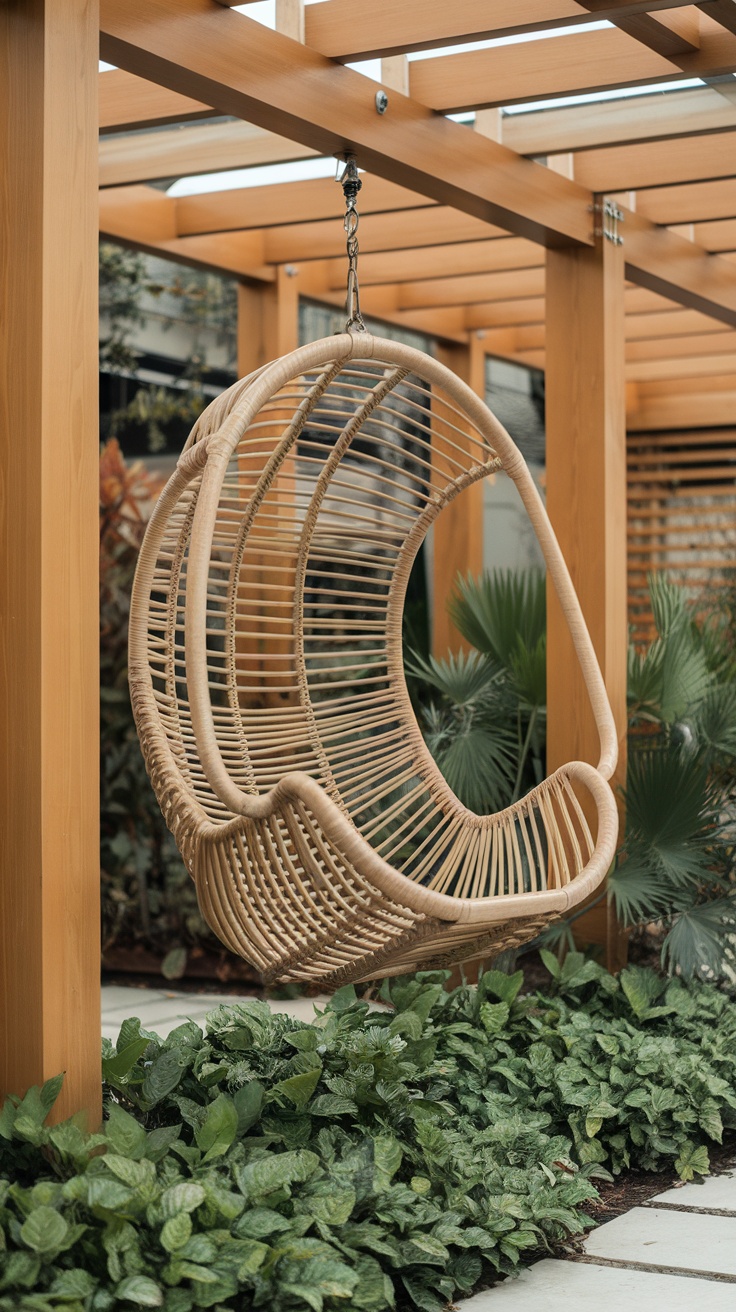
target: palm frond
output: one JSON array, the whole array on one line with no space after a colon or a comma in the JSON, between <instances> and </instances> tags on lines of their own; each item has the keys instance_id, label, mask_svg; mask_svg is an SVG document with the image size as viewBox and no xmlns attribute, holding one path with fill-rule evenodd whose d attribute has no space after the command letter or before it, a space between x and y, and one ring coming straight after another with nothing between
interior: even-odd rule
<instances>
[{"instance_id":1,"label":"palm frond","mask_svg":"<svg viewBox=\"0 0 736 1312\"><path fill-rule=\"evenodd\" d=\"M697 707L693 722L693 727L697 744L709 759L715 756L736 757L736 682L711 685Z\"/></svg>"},{"instance_id":2,"label":"palm frond","mask_svg":"<svg viewBox=\"0 0 736 1312\"><path fill-rule=\"evenodd\" d=\"M438 766L453 792L466 807L480 815L502 808L509 800L513 786L517 752L517 737L507 731L490 732L485 728L471 727L467 731L457 733L449 743L433 750ZM434 745L428 740L431 751Z\"/></svg>"},{"instance_id":3,"label":"palm frond","mask_svg":"<svg viewBox=\"0 0 736 1312\"><path fill-rule=\"evenodd\" d=\"M449 653L446 659L438 659L431 655L426 658L413 650L405 664L407 675L419 679L438 691L450 701L459 706L471 705L494 684L503 679L503 672L495 661L476 652L455 654Z\"/></svg>"},{"instance_id":4,"label":"palm frond","mask_svg":"<svg viewBox=\"0 0 736 1312\"><path fill-rule=\"evenodd\" d=\"M546 706L547 696L547 687L546 635L542 634L534 646L527 646L519 639L516 651L511 655L511 670L517 694L521 702L528 708L541 708Z\"/></svg>"},{"instance_id":5,"label":"palm frond","mask_svg":"<svg viewBox=\"0 0 736 1312\"><path fill-rule=\"evenodd\" d=\"M686 978L703 975L712 972L719 977L723 972L724 960L729 938L736 930L736 902L730 897L693 906L676 918L662 946L662 964L671 973L677 971Z\"/></svg>"},{"instance_id":6,"label":"palm frond","mask_svg":"<svg viewBox=\"0 0 736 1312\"><path fill-rule=\"evenodd\" d=\"M660 874L653 869L647 853L635 848L608 876L608 892L614 906L617 917L624 925L631 926L660 917L668 912L670 904L668 893Z\"/></svg>"},{"instance_id":7,"label":"palm frond","mask_svg":"<svg viewBox=\"0 0 736 1312\"><path fill-rule=\"evenodd\" d=\"M627 832L648 846L671 850L680 843L692 841L693 837L715 823L714 803L705 766L699 759L670 749L641 752L632 756L629 763L626 792Z\"/></svg>"},{"instance_id":8,"label":"palm frond","mask_svg":"<svg viewBox=\"0 0 736 1312\"><path fill-rule=\"evenodd\" d=\"M654 621L659 636L664 639L687 625L689 619L687 591L682 587L671 582L663 572L649 573L647 580Z\"/></svg>"},{"instance_id":9,"label":"palm frond","mask_svg":"<svg viewBox=\"0 0 736 1312\"><path fill-rule=\"evenodd\" d=\"M511 669L513 658L518 649L519 642L528 649L535 648L546 631L546 581L543 571L533 570L520 574L496 570L475 578L471 575L458 578L455 591L448 603L448 612L453 622L463 635L477 650L492 656L507 669Z\"/></svg>"},{"instance_id":10,"label":"palm frond","mask_svg":"<svg viewBox=\"0 0 736 1312\"><path fill-rule=\"evenodd\" d=\"M683 626L670 633L664 642L660 704L661 716L668 724L683 719L702 701L712 687L713 677L708 667L705 653L694 638L690 627Z\"/></svg>"}]
</instances>

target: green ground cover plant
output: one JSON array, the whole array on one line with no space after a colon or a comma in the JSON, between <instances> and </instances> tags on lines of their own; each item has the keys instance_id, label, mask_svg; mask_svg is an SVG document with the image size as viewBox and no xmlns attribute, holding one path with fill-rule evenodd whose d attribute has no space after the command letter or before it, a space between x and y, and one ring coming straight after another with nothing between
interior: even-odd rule
<instances>
[{"instance_id":1,"label":"green ground cover plant","mask_svg":"<svg viewBox=\"0 0 736 1312\"><path fill-rule=\"evenodd\" d=\"M206 1033L186 1022L163 1041L128 1019L116 1043L102 1045L107 1116L101 1133L87 1137L73 1120L50 1128L44 1124L61 1080L6 1102L0 1116L0 1311L8 1312L104 1312L144 1307L180 1312L268 1307L274 1312L405 1309L433 1312L589 1225L585 1204L597 1195L594 1180L634 1165L652 1170L675 1167L684 1180L709 1171L707 1145L736 1125L736 1002L712 985L668 980L642 968L629 968L618 979L573 952L562 966L548 953L551 991L521 996L522 975L487 971L477 986L446 991L443 973L426 973L385 984L380 992L391 1008L373 1012L348 986L309 1025L271 1012L253 998L210 1013Z\"/></svg>"}]
</instances>

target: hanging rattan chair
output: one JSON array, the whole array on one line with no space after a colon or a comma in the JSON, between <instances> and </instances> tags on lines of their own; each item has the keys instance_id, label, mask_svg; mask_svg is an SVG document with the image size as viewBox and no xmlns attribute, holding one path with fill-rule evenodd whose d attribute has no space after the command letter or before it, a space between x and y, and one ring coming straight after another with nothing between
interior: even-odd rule
<instances>
[{"instance_id":1,"label":"hanging rattan chair","mask_svg":"<svg viewBox=\"0 0 736 1312\"><path fill-rule=\"evenodd\" d=\"M346 333L303 347L236 384L202 414L154 511L141 552L131 609L130 678L135 716L153 788L197 888L202 914L227 947L253 964L267 981L303 981L333 985L472 959L518 945L594 892L611 864L617 836L617 813L610 785L617 752L615 728L599 668L563 559L531 477L514 443L479 398L442 365L415 349L363 333ZM502 469L514 480L535 531L569 625L600 735L599 764L570 762L513 805L492 816L466 810L447 785L423 741L407 694L402 661L402 609L411 566L432 522L450 500L478 479Z\"/></svg>"}]
</instances>

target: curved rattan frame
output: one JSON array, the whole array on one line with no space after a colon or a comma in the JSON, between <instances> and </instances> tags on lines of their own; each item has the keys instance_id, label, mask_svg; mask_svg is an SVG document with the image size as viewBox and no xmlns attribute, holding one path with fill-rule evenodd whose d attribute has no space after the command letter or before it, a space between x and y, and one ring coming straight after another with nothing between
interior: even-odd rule
<instances>
[{"instance_id":1,"label":"curved rattan frame","mask_svg":"<svg viewBox=\"0 0 736 1312\"><path fill-rule=\"evenodd\" d=\"M215 401L198 421L152 516L140 556L131 606L130 677L133 706L147 767L164 814L194 878L203 915L229 948L252 961L266 978L337 983L491 954L529 938L547 922L587 898L604 879L614 853L619 821L609 781L618 759L616 732L602 676L564 560L531 476L514 443L481 400L443 365L405 345L356 332L307 345L251 375ZM535 891L496 892L490 896L457 896L414 881L381 856L361 832L318 750L313 773L290 769L266 791L233 778L231 735L216 724L209 662L208 591L225 481L250 427L281 389L312 371L325 370L324 391L348 364L379 361L386 371L362 408L360 423L408 373L442 393L489 450L429 499L400 547L388 590L383 632L403 744L411 744L417 772L450 830L480 851L505 871L505 887L518 889L535 864ZM516 804L493 816L474 816L451 792L425 746L406 691L401 654L401 618L408 571L430 523L462 488L500 466L513 478L538 539L570 631L601 740L598 765L571 761ZM306 515L295 565L293 643L304 723L314 718L304 657L301 609L307 556L323 493L351 437L349 418L326 460ZM250 488L238 514L250 523L305 423L306 399L266 461L255 492ZM185 575L184 623L186 698L178 694L176 644L181 634L171 616L180 604ZM232 566L226 626L229 641L236 628L237 567ZM595 810L598 830L593 841L585 815ZM204 806L196 788L207 789L213 805ZM248 530L241 529L240 561Z\"/></svg>"}]
</instances>

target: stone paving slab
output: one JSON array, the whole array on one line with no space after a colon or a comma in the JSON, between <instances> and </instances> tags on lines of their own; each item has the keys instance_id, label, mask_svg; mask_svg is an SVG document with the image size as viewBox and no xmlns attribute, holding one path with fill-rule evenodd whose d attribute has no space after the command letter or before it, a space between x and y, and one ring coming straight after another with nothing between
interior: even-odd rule
<instances>
[{"instance_id":1,"label":"stone paving slab","mask_svg":"<svg viewBox=\"0 0 736 1312\"><path fill-rule=\"evenodd\" d=\"M637 1207L591 1232L584 1242L584 1252L594 1258L603 1258L623 1263L644 1263L652 1266L718 1274L736 1278L736 1218L645 1207ZM731 1285L732 1308L736 1311L736 1285Z\"/></svg>"},{"instance_id":2,"label":"stone paving slab","mask_svg":"<svg viewBox=\"0 0 736 1312\"><path fill-rule=\"evenodd\" d=\"M600 1312L701 1312L736 1312L735 1286L704 1279L638 1271L628 1268L600 1266L548 1259L541 1261L514 1279L462 1301L459 1305L463 1312Z\"/></svg>"},{"instance_id":3,"label":"stone paving slab","mask_svg":"<svg viewBox=\"0 0 736 1312\"><path fill-rule=\"evenodd\" d=\"M134 1016L140 1019L144 1028L153 1030L163 1038L184 1021L190 1018L203 1027L206 1015L220 1005L232 1005L248 999L232 995L184 993L173 990L128 988L121 986L104 985L101 990L102 1004L102 1035L115 1041L123 1020ZM267 999L267 1004L273 1012L285 1013L305 1022L310 1022L315 1016L315 1007L323 1008L329 998L325 995L312 998L280 999Z\"/></svg>"},{"instance_id":4,"label":"stone paving slab","mask_svg":"<svg viewBox=\"0 0 736 1312\"><path fill-rule=\"evenodd\" d=\"M693 1212L711 1209L730 1213L736 1216L736 1171L722 1175L705 1178L701 1184L689 1183L683 1186L665 1191L651 1199L652 1204L663 1204L683 1208Z\"/></svg>"}]
</instances>

